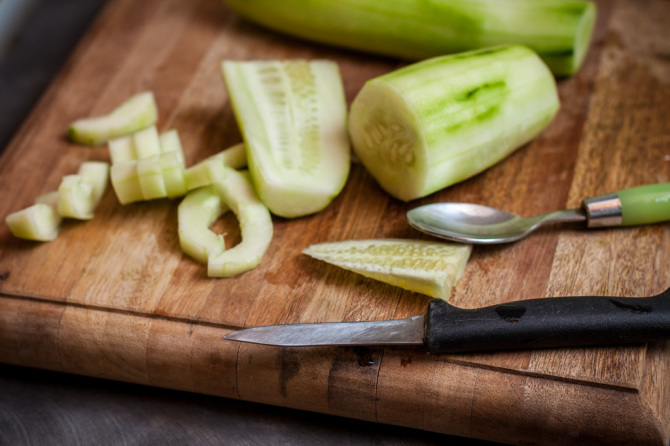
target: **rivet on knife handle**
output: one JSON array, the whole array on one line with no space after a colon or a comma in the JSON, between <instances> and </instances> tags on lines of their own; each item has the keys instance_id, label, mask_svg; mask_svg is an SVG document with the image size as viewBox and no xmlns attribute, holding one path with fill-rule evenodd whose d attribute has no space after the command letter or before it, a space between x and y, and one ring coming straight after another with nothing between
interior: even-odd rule
<instances>
[{"instance_id":1,"label":"rivet on knife handle","mask_svg":"<svg viewBox=\"0 0 670 446\"><path fill-rule=\"evenodd\" d=\"M526 300L475 309L460 309L438 299L430 301L426 322L425 344L428 351L432 353L519 349L637 343L670 338L670 289L656 296L644 298L604 297L589 296L583 297L560 297Z\"/></svg>"}]
</instances>

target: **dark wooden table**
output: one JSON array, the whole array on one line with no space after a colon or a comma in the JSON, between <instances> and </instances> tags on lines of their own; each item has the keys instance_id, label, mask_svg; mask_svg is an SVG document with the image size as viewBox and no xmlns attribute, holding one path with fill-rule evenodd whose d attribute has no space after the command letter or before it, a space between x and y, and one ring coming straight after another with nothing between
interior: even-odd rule
<instances>
[{"instance_id":1,"label":"dark wooden table","mask_svg":"<svg viewBox=\"0 0 670 446\"><path fill-rule=\"evenodd\" d=\"M464 444L482 446L489 443L385 425L381 425L270 406L71 375L0 364L0 445L138 445L159 444L163 445L278 444L366 445L371 444L403 445ZM103 4L105 0L41 0L15 37L9 50L0 61L0 150L5 148L50 82L57 73Z\"/></svg>"}]
</instances>

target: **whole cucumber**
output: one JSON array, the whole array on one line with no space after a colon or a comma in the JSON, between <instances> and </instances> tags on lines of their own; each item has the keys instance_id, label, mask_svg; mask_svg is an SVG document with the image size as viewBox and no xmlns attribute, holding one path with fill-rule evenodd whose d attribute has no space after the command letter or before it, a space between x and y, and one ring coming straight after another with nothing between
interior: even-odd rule
<instances>
[{"instance_id":1,"label":"whole cucumber","mask_svg":"<svg viewBox=\"0 0 670 446\"><path fill-rule=\"evenodd\" d=\"M412 60L418 60L441 55L506 44L519 44L527 46L539 54L555 75L562 76L575 74L582 63L591 38L596 16L596 7L592 2L579 0L313 0L227 0L228 5L239 14L253 21L273 29L306 39L354 49Z\"/></svg>"}]
</instances>

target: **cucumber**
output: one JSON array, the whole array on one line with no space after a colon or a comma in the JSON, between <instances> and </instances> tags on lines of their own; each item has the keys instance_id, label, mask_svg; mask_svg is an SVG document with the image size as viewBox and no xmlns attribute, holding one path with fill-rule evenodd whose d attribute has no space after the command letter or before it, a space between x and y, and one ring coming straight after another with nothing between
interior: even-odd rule
<instances>
[{"instance_id":1,"label":"cucumber","mask_svg":"<svg viewBox=\"0 0 670 446\"><path fill-rule=\"evenodd\" d=\"M596 15L596 7L592 2L569 0L399 0L390 1L370 0L343 1L321 0L227 0L227 4L240 15L270 28L307 39L339 46L412 60L417 60L459 52L506 44L521 44L529 47L539 54L556 75L570 75L578 71L585 56L591 37Z\"/></svg>"},{"instance_id":2,"label":"cucumber","mask_svg":"<svg viewBox=\"0 0 670 446\"><path fill-rule=\"evenodd\" d=\"M560 108L555 80L546 66L533 51L523 46L511 45L429 59L380 76L367 82L353 101L349 117L349 128L356 156L382 187L391 195L405 201L422 197L472 176L495 164L532 139L545 129Z\"/></svg>"},{"instance_id":3,"label":"cucumber","mask_svg":"<svg viewBox=\"0 0 670 446\"><path fill-rule=\"evenodd\" d=\"M69 138L74 142L86 145L96 145L103 144L112 139L133 133L155 124L158 118L158 109L152 92L144 92L130 98L110 113L106 115L97 117L78 120L71 124L69 128Z\"/></svg>"},{"instance_id":4,"label":"cucumber","mask_svg":"<svg viewBox=\"0 0 670 446\"><path fill-rule=\"evenodd\" d=\"M457 281L462 277L472 249L471 245L413 240L391 239L381 239L377 240L357 240L314 244L303 250L304 254L379 281L433 297L448 300Z\"/></svg>"},{"instance_id":5,"label":"cucumber","mask_svg":"<svg viewBox=\"0 0 670 446\"><path fill-rule=\"evenodd\" d=\"M93 218L93 185L82 181L81 175L76 174L74 175L67 175L63 177L58 190L58 206L57 211L63 217L85 220Z\"/></svg>"},{"instance_id":6,"label":"cucumber","mask_svg":"<svg viewBox=\"0 0 670 446\"><path fill-rule=\"evenodd\" d=\"M208 277L232 277L255 268L260 262L272 239L273 233L273 226L271 217L267 208L259 199L247 175L230 168L224 167L225 175L211 186L219 195L223 204L227 205L235 214L240 225L242 240L239 244L218 255L210 255L208 259Z\"/></svg>"},{"instance_id":7,"label":"cucumber","mask_svg":"<svg viewBox=\"0 0 670 446\"><path fill-rule=\"evenodd\" d=\"M200 263L207 264L209 257L218 255L225 251L225 243L222 235L214 233L209 228L218 218L228 210L227 206L223 204L219 193L213 186L209 185L189 192L178 207L178 235L182 251Z\"/></svg>"},{"instance_id":8,"label":"cucumber","mask_svg":"<svg viewBox=\"0 0 670 446\"><path fill-rule=\"evenodd\" d=\"M108 146L110 158L112 164L133 160L138 160L166 153L175 152L181 159L183 165L183 151L178 134L175 129L159 134L157 129L154 125L133 134L110 140Z\"/></svg>"},{"instance_id":9,"label":"cucumber","mask_svg":"<svg viewBox=\"0 0 670 446\"><path fill-rule=\"evenodd\" d=\"M91 185L92 189L91 194L91 206L94 211L98 206L109 182L109 164L105 162L87 161L81 164L78 173L81 177L82 181Z\"/></svg>"},{"instance_id":10,"label":"cucumber","mask_svg":"<svg viewBox=\"0 0 670 446\"><path fill-rule=\"evenodd\" d=\"M245 147L243 143L240 143L209 157L202 161L186 169L184 173L187 189L191 190L208 185L214 182L223 175L223 166L227 166L237 170L247 165Z\"/></svg>"},{"instance_id":11,"label":"cucumber","mask_svg":"<svg viewBox=\"0 0 670 446\"><path fill-rule=\"evenodd\" d=\"M250 173L259 196L272 213L282 217L293 218L315 213L326 207L341 191L349 174L350 150L346 127L346 106L342 83L337 64L329 61L293 61L255 61L245 62L223 61L222 71L236 117L244 138Z\"/></svg>"},{"instance_id":12,"label":"cucumber","mask_svg":"<svg viewBox=\"0 0 670 446\"><path fill-rule=\"evenodd\" d=\"M53 240L58 236L62 219L57 210L58 196L58 192L54 191L38 197L34 205L8 215L5 220L10 230L15 237L30 240L47 242Z\"/></svg>"}]
</instances>

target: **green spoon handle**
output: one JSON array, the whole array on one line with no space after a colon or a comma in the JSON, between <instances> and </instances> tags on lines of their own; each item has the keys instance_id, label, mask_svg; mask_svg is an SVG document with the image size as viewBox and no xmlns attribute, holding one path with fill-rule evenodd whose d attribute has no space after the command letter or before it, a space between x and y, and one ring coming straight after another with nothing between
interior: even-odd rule
<instances>
[{"instance_id":1,"label":"green spoon handle","mask_svg":"<svg viewBox=\"0 0 670 446\"><path fill-rule=\"evenodd\" d=\"M662 183L642 186L618 191L616 193L621 203L621 224L624 226L648 224L670 220L670 183Z\"/></svg>"}]
</instances>

